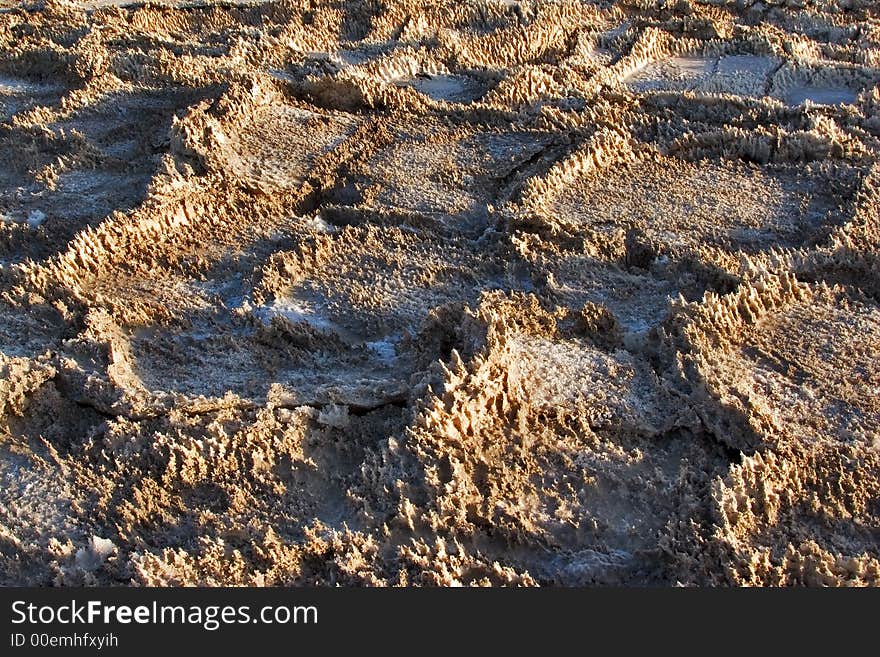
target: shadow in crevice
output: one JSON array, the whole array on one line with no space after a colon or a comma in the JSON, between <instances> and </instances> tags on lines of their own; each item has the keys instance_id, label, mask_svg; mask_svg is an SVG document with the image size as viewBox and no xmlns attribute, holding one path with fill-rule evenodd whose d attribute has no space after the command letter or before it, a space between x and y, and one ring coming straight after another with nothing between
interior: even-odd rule
<instances>
[{"instance_id":1,"label":"shadow in crevice","mask_svg":"<svg viewBox=\"0 0 880 657\"><path fill-rule=\"evenodd\" d=\"M108 95L96 102L44 127L1 126L0 138L6 146L0 160L6 165L0 175L0 211L6 218L0 229L0 257L11 263L28 259L39 262L59 253L84 228L97 225L112 213L130 211L146 199L149 183L159 169L161 156L171 152L170 133L173 117L181 115L192 104L215 93L216 89L208 87L196 90L120 92Z\"/></svg>"}]
</instances>

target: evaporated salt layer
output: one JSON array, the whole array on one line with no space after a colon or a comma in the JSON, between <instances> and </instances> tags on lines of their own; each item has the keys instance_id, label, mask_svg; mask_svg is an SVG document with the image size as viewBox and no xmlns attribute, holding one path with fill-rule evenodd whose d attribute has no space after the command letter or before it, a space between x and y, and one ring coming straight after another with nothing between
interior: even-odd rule
<instances>
[{"instance_id":1,"label":"evaporated salt layer","mask_svg":"<svg viewBox=\"0 0 880 657\"><path fill-rule=\"evenodd\" d=\"M808 101L815 104L825 105L850 104L856 101L857 95L853 90L843 87L828 87L803 85L790 88L786 95L786 102L791 105L799 105Z\"/></svg>"},{"instance_id":2,"label":"evaporated salt layer","mask_svg":"<svg viewBox=\"0 0 880 657\"><path fill-rule=\"evenodd\" d=\"M46 586L592 586L856 586L880 584L880 404L880 231L877 18L867 3L813 3L809 11L780 2L760 16L742 3L587 3L576 0L437 2L388 1L132 4L99 1L6 8L0 22L0 584Z\"/></svg>"}]
</instances>

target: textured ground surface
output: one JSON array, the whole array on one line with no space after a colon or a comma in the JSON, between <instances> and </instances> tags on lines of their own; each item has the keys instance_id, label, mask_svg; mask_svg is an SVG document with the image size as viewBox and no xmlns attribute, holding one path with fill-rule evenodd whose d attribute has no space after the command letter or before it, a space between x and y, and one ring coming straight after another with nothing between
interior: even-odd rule
<instances>
[{"instance_id":1,"label":"textured ground surface","mask_svg":"<svg viewBox=\"0 0 880 657\"><path fill-rule=\"evenodd\" d=\"M877 585L880 577L880 15L869 0L489 1L424 3L388 0L149 5L3 1L0 26L0 584L494 585Z\"/></svg>"}]
</instances>

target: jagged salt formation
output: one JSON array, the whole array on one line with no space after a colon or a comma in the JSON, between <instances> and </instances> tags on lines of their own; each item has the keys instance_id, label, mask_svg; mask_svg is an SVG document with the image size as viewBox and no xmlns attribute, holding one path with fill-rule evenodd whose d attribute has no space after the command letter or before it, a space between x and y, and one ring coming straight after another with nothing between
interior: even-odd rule
<instances>
[{"instance_id":1,"label":"jagged salt formation","mask_svg":"<svg viewBox=\"0 0 880 657\"><path fill-rule=\"evenodd\" d=\"M620 2L341 2L110 6L52 0L16 5L0 18L0 583L50 585L877 585L878 484L880 288L877 176L880 38L875 5L860 0Z\"/></svg>"}]
</instances>

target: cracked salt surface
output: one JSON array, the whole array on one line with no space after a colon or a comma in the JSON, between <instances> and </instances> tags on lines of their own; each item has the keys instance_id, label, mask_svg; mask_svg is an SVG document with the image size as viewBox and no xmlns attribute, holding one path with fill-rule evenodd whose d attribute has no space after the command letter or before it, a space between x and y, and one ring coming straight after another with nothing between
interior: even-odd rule
<instances>
[{"instance_id":1,"label":"cracked salt surface","mask_svg":"<svg viewBox=\"0 0 880 657\"><path fill-rule=\"evenodd\" d=\"M737 95L755 97L765 96L770 77L779 64L779 59L772 57L744 54L735 54L716 57L694 56L678 56L651 63L632 73L625 81L630 88L637 91L688 91L707 94L727 93Z\"/></svg>"}]
</instances>

